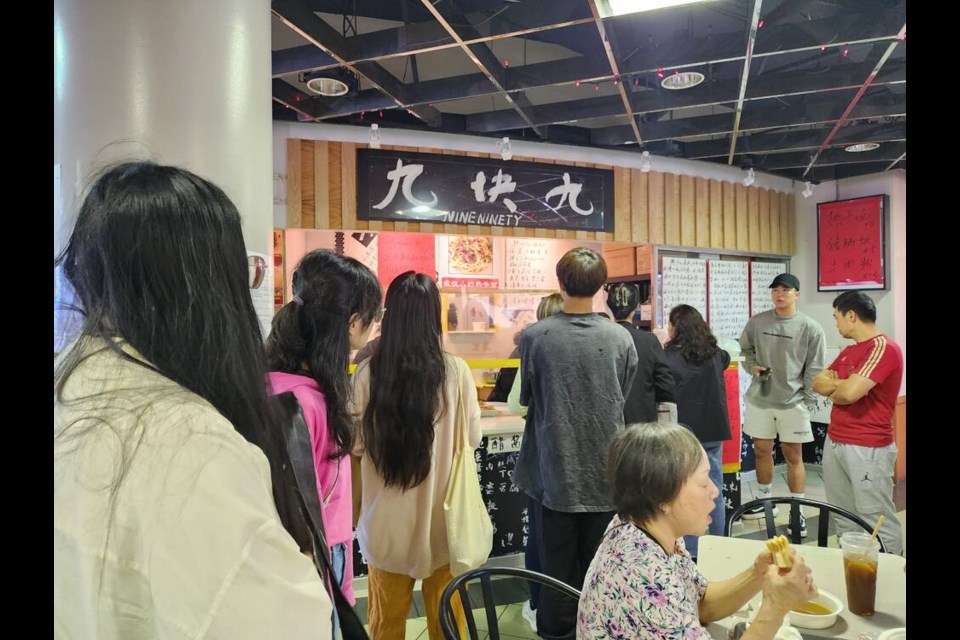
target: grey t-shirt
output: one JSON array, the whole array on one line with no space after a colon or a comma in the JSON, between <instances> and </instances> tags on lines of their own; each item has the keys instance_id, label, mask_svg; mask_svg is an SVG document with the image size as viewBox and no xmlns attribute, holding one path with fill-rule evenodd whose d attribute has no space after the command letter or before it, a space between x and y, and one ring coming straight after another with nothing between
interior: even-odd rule
<instances>
[{"instance_id":1,"label":"grey t-shirt","mask_svg":"<svg viewBox=\"0 0 960 640\"><path fill-rule=\"evenodd\" d=\"M771 369L769 380L764 382L754 377L745 395L747 403L761 408L776 409L793 407L802 401L809 407L816 399L812 386L813 377L825 368L825 334L821 325L805 314L798 312L787 318L778 317L773 309L753 316L748 322L740 338L740 344L745 361L744 366L749 373L755 364Z\"/></svg>"},{"instance_id":2,"label":"grey t-shirt","mask_svg":"<svg viewBox=\"0 0 960 640\"><path fill-rule=\"evenodd\" d=\"M521 380L520 403L528 406L527 423L513 478L518 487L551 510L566 512L599 512L615 510L611 488L606 477L608 447L614 436L624 428L623 406L636 374L638 357L632 338L626 329L596 314L569 314L561 312L529 326L521 339Z\"/></svg>"}]
</instances>

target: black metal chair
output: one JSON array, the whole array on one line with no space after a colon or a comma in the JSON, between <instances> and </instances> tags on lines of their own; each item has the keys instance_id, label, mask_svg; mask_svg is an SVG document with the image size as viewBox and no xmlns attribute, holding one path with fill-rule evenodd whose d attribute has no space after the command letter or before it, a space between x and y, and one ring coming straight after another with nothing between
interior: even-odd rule
<instances>
[{"instance_id":1,"label":"black metal chair","mask_svg":"<svg viewBox=\"0 0 960 640\"><path fill-rule=\"evenodd\" d=\"M446 640L462 640L454 615L452 600L454 593L459 593L464 610L469 637L473 640L481 640L472 611L467 591L470 584L479 582L483 607L485 611L490 640L500 640L493 588L493 578L506 577L513 577L536 583L555 590L579 602L580 592L574 588L547 575L519 568L495 567L485 567L466 572L454 578L445 590L440 599L439 614L441 627Z\"/></svg>"},{"instance_id":2,"label":"black metal chair","mask_svg":"<svg viewBox=\"0 0 960 640\"><path fill-rule=\"evenodd\" d=\"M868 533L872 533L873 527L858 515L840 507L828 503L806 498L784 497L773 497L754 500L741 505L730 514L726 523L726 535L730 537L734 522L742 517L743 513L759 506L763 506L767 537L773 537L778 535L773 513L773 506L780 504L789 505L789 531L787 536L793 544L801 544L799 521L800 513L799 507L802 505L818 509L819 521L817 531L817 542L819 547L826 547L829 534L829 523L831 515L842 517L854 523L862 528ZM886 552L882 540L878 537L881 552Z\"/></svg>"}]
</instances>

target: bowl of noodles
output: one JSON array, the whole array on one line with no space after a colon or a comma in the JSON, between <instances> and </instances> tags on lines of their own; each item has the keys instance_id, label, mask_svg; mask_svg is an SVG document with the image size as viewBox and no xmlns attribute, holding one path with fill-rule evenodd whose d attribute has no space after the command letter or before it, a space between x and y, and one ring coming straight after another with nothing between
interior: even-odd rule
<instances>
[{"instance_id":1,"label":"bowl of noodles","mask_svg":"<svg viewBox=\"0 0 960 640\"><path fill-rule=\"evenodd\" d=\"M449 237L448 248L448 265L451 272L463 274L492 274L493 260L492 239L485 237L465 236Z\"/></svg>"}]
</instances>

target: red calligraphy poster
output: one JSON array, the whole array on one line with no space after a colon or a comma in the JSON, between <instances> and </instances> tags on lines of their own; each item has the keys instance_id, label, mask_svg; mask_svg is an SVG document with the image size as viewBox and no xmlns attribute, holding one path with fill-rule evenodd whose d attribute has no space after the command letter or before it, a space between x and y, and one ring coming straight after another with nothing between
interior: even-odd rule
<instances>
[{"instance_id":1,"label":"red calligraphy poster","mask_svg":"<svg viewBox=\"0 0 960 640\"><path fill-rule=\"evenodd\" d=\"M435 278L437 274L435 252L435 238L432 234L409 233L386 233L379 236L379 248L377 268L378 278L383 288L385 293L393 279L399 274L412 270Z\"/></svg>"},{"instance_id":2,"label":"red calligraphy poster","mask_svg":"<svg viewBox=\"0 0 960 640\"><path fill-rule=\"evenodd\" d=\"M866 197L818 204L818 291L857 289L886 289L885 239L885 214L887 207L887 195L877 195Z\"/></svg>"},{"instance_id":3,"label":"red calligraphy poster","mask_svg":"<svg viewBox=\"0 0 960 640\"><path fill-rule=\"evenodd\" d=\"M741 449L741 429L739 391L739 373L737 367L729 367L724 372L724 377L727 406L731 430L731 438L723 442L722 453L722 461L725 473L739 470Z\"/></svg>"}]
</instances>

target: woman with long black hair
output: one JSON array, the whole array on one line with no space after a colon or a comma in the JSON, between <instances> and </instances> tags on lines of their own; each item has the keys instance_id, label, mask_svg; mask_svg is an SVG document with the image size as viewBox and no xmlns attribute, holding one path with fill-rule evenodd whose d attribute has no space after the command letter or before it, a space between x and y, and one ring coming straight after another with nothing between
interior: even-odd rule
<instances>
[{"instance_id":1,"label":"woman with long black hair","mask_svg":"<svg viewBox=\"0 0 960 640\"><path fill-rule=\"evenodd\" d=\"M381 311L382 290L376 277L369 268L353 258L339 256L330 250L314 250L301 259L292 276L293 299L275 315L266 346L273 394L292 392L299 403L310 437L323 520L334 576L349 602L353 604L352 581L353 577L351 467L349 456L353 443L353 421L348 409L351 388L348 371L350 351L363 346Z\"/></svg>"},{"instance_id":2,"label":"woman with long black hair","mask_svg":"<svg viewBox=\"0 0 960 640\"><path fill-rule=\"evenodd\" d=\"M396 277L387 290L379 347L371 358L358 366L354 376L354 411L361 423L353 453L360 458L362 493L357 535L361 550L369 565L368 614L371 637L383 640L403 640L415 580L421 579L430 640L442 640L438 611L440 595L452 579L443 504L451 471L455 432L459 415L465 422L469 446L476 448L481 440L479 404L471 371L463 360L444 352L442 345L440 294L432 278L410 271ZM464 615L456 595L454 605L462 637L466 636Z\"/></svg>"},{"instance_id":3,"label":"woman with long black hair","mask_svg":"<svg viewBox=\"0 0 960 640\"><path fill-rule=\"evenodd\" d=\"M267 370L260 330L249 289L248 261L238 211L221 189L187 170L146 162L127 162L104 171L85 197L67 247L57 261L74 290L83 319L80 335L54 362L54 638L132 638L330 638L331 603L318 571L286 528L285 515L297 515L284 507L283 443L264 383Z\"/></svg>"}]
</instances>

